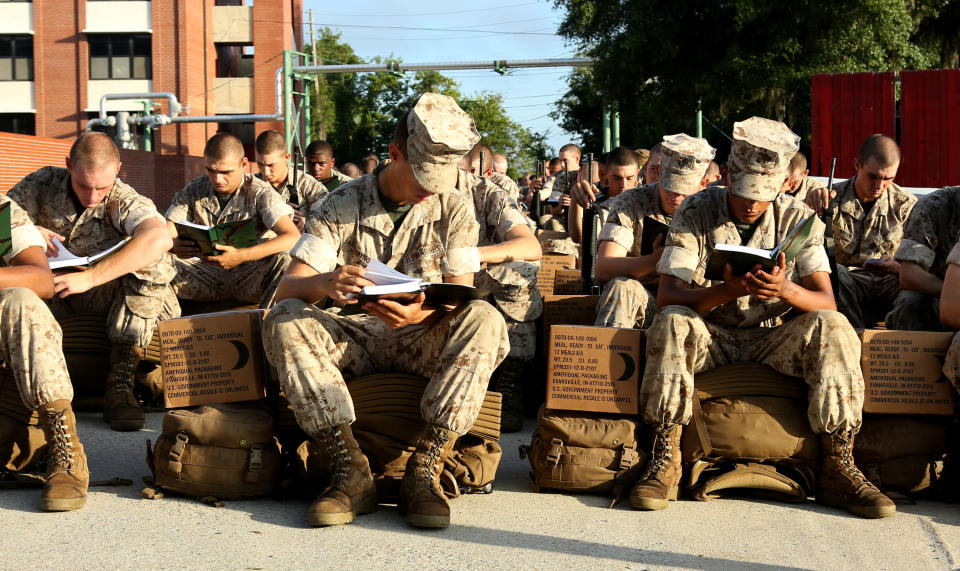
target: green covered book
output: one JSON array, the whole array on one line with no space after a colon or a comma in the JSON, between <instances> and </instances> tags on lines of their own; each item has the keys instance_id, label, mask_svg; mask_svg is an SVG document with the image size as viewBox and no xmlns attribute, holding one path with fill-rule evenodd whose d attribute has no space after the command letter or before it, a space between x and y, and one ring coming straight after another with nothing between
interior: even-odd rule
<instances>
[{"instance_id":1,"label":"green covered book","mask_svg":"<svg viewBox=\"0 0 960 571\"><path fill-rule=\"evenodd\" d=\"M258 244L258 237L255 220L251 218L243 220L228 222L223 222L213 226L200 225L181 220L174 223L178 234L178 238L195 242L203 255L210 256L220 255L220 250L215 249L214 245L224 245L239 248L246 248Z\"/></svg>"},{"instance_id":2,"label":"green covered book","mask_svg":"<svg viewBox=\"0 0 960 571\"><path fill-rule=\"evenodd\" d=\"M725 265L731 263L734 275L739 276L746 274L755 266L760 265L764 271L770 272L777 263L778 255L784 253L786 263L790 263L803 247L811 232L816 215L812 214L797 224L776 247L770 250L731 244L716 244L708 262L705 274L706 278L712 281L722 281Z\"/></svg>"},{"instance_id":3,"label":"green covered book","mask_svg":"<svg viewBox=\"0 0 960 571\"><path fill-rule=\"evenodd\" d=\"M12 241L11 212L10 201L5 201L0 207L0 258L9 255L12 250Z\"/></svg>"}]
</instances>

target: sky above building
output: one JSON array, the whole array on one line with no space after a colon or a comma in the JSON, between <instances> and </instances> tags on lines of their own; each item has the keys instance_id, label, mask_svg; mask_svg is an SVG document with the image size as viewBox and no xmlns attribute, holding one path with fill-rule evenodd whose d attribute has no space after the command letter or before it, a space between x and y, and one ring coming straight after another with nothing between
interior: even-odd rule
<instances>
[{"instance_id":1,"label":"sky above building","mask_svg":"<svg viewBox=\"0 0 960 571\"><path fill-rule=\"evenodd\" d=\"M419 0L415 2L376 0L345 2L332 2L328 0L304 0L304 21L308 23L307 10L312 10L315 28L328 27L341 33L341 41L351 45L357 55L367 60L377 56L395 56L408 63L566 58L576 56L574 46L568 45L556 33L563 15L554 9L552 2L496 0L463 3L435 0ZM553 103L566 92L566 77L571 68L535 68L515 70L503 76L491 70L443 71L461 84L463 94L467 97L484 90L502 94L506 111L513 120L537 132L546 133L553 151L576 137L564 132L548 114L554 109ZM309 41L309 30L303 37Z\"/></svg>"}]
</instances>

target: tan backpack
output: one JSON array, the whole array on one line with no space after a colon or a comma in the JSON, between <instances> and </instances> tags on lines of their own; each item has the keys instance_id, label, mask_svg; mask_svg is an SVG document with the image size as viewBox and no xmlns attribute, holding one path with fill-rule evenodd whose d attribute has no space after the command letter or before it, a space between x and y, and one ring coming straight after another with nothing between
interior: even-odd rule
<instances>
[{"instance_id":1,"label":"tan backpack","mask_svg":"<svg viewBox=\"0 0 960 571\"><path fill-rule=\"evenodd\" d=\"M719 368L696 375L692 422L684 428L681 444L687 488L692 497L699 500L715 499L722 490L739 489L759 490L788 500L803 501L813 492L821 458L821 447L819 439L810 428L807 418L807 387L803 380L785 376L764 365L754 364L738 364Z\"/></svg>"},{"instance_id":2,"label":"tan backpack","mask_svg":"<svg viewBox=\"0 0 960 571\"><path fill-rule=\"evenodd\" d=\"M861 429L855 440L854 456L857 465L868 479L884 492L898 492L915 496L930 495L940 476L947 450L947 433L952 421L950 416L865 414Z\"/></svg>"},{"instance_id":3,"label":"tan backpack","mask_svg":"<svg viewBox=\"0 0 960 571\"><path fill-rule=\"evenodd\" d=\"M29 473L44 474L45 468L47 443L45 435L40 427L37 412L28 410L23 404L11 370L5 366L0 369L0 473Z\"/></svg>"},{"instance_id":4,"label":"tan backpack","mask_svg":"<svg viewBox=\"0 0 960 571\"><path fill-rule=\"evenodd\" d=\"M529 459L532 469L531 476L536 491L561 491L583 493L616 493L627 479L639 474L646 466L649 453L639 445L642 425L636 419L606 414L552 410L542 406L538 414L538 425L533 434L531 444L520 448L520 455Z\"/></svg>"},{"instance_id":5,"label":"tan backpack","mask_svg":"<svg viewBox=\"0 0 960 571\"><path fill-rule=\"evenodd\" d=\"M273 433L273 417L263 402L216 404L169 411L163 419L162 432L151 450L151 441L147 440L147 462L153 474L153 486L185 495L207 499L242 499L266 495L273 492L278 482L280 463L280 450ZM160 497L155 488L146 488L143 495L149 498Z\"/></svg>"},{"instance_id":6,"label":"tan backpack","mask_svg":"<svg viewBox=\"0 0 960 571\"><path fill-rule=\"evenodd\" d=\"M347 383L354 405L356 420L351 427L355 437L370 463L381 499L397 497L408 459L413 452L415 443L424 426L419 404L428 379L410 374L391 373L372 375L350 379ZM502 455L499 443L500 409L500 393L487 392L477 420L466 435L459 438L447 458L441 480L444 490L450 498L466 493L490 493ZM293 461L293 478L287 485L312 494L319 493L326 484L328 462L323 451L308 440L300 443Z\"/></svg>"}]
</instances>

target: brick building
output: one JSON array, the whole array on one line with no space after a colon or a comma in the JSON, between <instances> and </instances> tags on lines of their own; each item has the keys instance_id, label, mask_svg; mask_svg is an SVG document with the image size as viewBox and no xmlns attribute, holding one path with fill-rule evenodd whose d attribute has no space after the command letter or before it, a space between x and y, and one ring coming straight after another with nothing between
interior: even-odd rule
<instances>
[{"instance_id":1,"label":"brick building","mask_svg":"<svg viewBox=\"0 0 960 571\"><path fill-rule=\"evenodd\" d=\"M0 10L0 131L57 139L72 139L85 130L87 121L98 116L101 95L112 93L172 92L186 108L181 115L272 114L275 110L275 71L282 63L282 49L302 45L302 0L38 0L34 1L2 0ZM205 140L219 130L234 132L249 145L260 130L283 127L281 122L267 123L190 123L166 125L151 131L149 147L161 154L201 155ZM108 101L108 111L144 112L143 101ZM133 135L137 148L147 148L145 130L136 125ZM155 100L152 111L167 113L167 104Z\"/></svg>"}]
</instances>

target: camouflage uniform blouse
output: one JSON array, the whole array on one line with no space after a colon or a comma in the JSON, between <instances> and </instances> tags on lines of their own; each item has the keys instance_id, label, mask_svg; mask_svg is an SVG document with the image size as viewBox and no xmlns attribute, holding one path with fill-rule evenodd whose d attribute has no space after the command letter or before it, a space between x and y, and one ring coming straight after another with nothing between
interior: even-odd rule
<instances>
[{"instance_id":1,"label":"camouflage uniform blouse","mask_svg":"<svg viewBox=\"0 0 960 571\"><path fill-rule=\"evenodd\" d=\"M947 260L960 232L960 185L940 189L919 199L908 218L901 243L894 257L898 262L913 262L940 279L944 278L947 267Z\"/></svg>"},{"instance_id":2,"label":"camouflage uniform blouse","mask_svg":"<svg viewBox=\"0 0 960 571\"><path fill-rule=\"evenodd\" d=\"M653 183L627 190L610 200L608 207L610 211L602 228L599 237L599 241L611 241L625 248L629 257L636 257L640 256L644 219L647 215L667 225L668 222L662 211L658 183ZM644 284L655 284L658 280L658 276L654 275L641 280Z\"/></svg>"},{"instance_id":3,"label":"camouflage uniform blouse","mask_svg":"<svg viewBox=\"0 0 960 571\"><path fill-rule=\"evenodd\" d=\"M715 185L685 199L674 217L657 270L660 275L673 276L695 287L705 288L721 283L705 279L706 266L716 243L741 245L741 238L728 208L726 187ZM781 194L768 206L746 246L768 249L775 247L797 223L812 214L812 210L796 199ZM782 316L792 308L780 299L766 301L750 296L744 296L713 309L706 319L717 326L746 328L759 325ZM817 220L803 248L786 267L786 277L795 283L816 272L829 272L829 264L823 244L824 225Z\"/></svg>"},{"instance_id":4,"label":"camouflage uniform blouse","mask_svg":"<svg viewBox=\"0 0 960 571\"><path fill-rule=\"evenodd\" d=\"M458 191L436 195L422 203L414 204L396 228L379 200L378 177L384 166L375 171L344 184L328 194L326 199L314 206L308 217L306 232L291 251L291 255L322 273L328 272L342 265L366 266L372 258L406 274L439 283L443 277L471 274L480 269L476 252L479 229L470 204Z\"/></svg>"},{"instance_id":5,"label":"camouflage uniform blouse","mask_svg":"<svg viewBox=\"0 0 960 571\"><path fill-rule=\"evenodd\" d=\"M0 256L3 266L10 266L12 260L23 251L30 247L36 246L46 251L46 244L40 233L30 220L25 211L17 204L4 195L0 195L0 208L9 205L11 234L9 242L0 241Z\"/></svg>"},{"instance_id":6,"label":"camouflage uniform blouse","mask_svg":"<svg viewBox=\"0 0 960 571\"><path fill-rule=\"evenodd\" d=\"M233 222L252 218L256 219L257 232L261 241L274 237L271 229L284 216L292 216L293 210L270 184L249 174L244 174L243 181L230 200L221 211L214 189L206 175L193 180L183 189L178 191L166 213L166 219L175 222L182 220L193 223L211 226L223 222Z\"/></svg>"},{"instance_id":7,"label":"camouflage uniform blouse","mask_svg":"<svg viewBox=\"0 0 960 571\"><path fill-rule=\"evenodd\" d=\"M300 205L301 212L307 213L315 202L321 199L323 195L327 192L327 188L318 180L302 171L297 171L297 179L296 188L294 188L293 179L293 173L289 171L287 177L280 189L275 189L283 201L287 203L291 202L291 196L295 196L295 202ZM255 177L260 180L271 184L263 178L262 173L258 173Z\"/></svg>"},{"instance_id":8,"label":"camouflage uniform blouse","mask_svg":"<svg viewBox=\"0 0 960 571\"><path fill-rule=\"evenodd\" d=\"M833 234L836 246L837 263L848 266L861 267L867 259L879 258L884 255L893 257L900 243L906 221L917 199L911 194L903 190L897 184L891 184L877 200L869 213L865 214L854 188L856 176L833 186L837 193L832 202L835 212L833 222Z\"/></svg>"}]
</instances>

